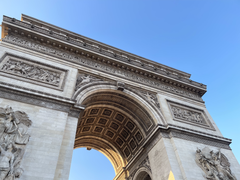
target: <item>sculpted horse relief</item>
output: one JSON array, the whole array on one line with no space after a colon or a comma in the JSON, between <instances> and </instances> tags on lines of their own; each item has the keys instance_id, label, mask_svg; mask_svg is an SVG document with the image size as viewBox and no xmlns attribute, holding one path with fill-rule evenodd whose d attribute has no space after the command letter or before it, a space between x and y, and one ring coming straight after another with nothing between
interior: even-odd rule
<instances>
[{"instance_id":1,"label":"sculpted horse relief","mask_svg":"<svg viewBox=\"0 0 240 180\"><path fill-rule=\"evenodd\" d=\"M32 121L30 120L25 112L17 111L13 111L11 107L6 107L8 108L0 108L0 180L15 180L15 179L20 177L24 170L20 167L20 163L24 154L26 146L29 141L30 136L27 132L32 123Z\"/></svg>"}]
</instances>

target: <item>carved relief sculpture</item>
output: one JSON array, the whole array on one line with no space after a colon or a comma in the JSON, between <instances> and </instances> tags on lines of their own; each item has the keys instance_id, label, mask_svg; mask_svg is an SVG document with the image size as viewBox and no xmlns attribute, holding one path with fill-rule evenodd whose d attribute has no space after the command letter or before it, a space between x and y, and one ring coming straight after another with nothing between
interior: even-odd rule
<instances>
[{"instance_id":1,"label":"carved relief sculpture","mask_svg":"<svg viewBox=\"0 0 240 180\"><path fill-rule=\"evenodd\" d=\"M230 168L230 164L228 160L225 155L222 154L220 149L218 152L214 152L207 147L201 150L197 148L195 160L199 167L203 170L205 174L204 177L209 180L237 180L235 176L232 173Z\"/></svg>"},{"instance_id":2,"label":"carved relief sculpture","mask_svg":"<svg viewBox=\"0 0 240 180\"><path fill-rule=\"evenodd\" d=\"M178 107L170 106L172 107L172 111L175 118L179 118L184 120L193 122L203 124L204 122L204 120L201 114L201 113L196 112L184 109Z\"/></svg>"},{"instance_id":3,"label":"carved relief sculpture","mask_svg":"<svg viewBox=\"0 0 240 180\"><path fill-rule=\"evenodd\" d=\"M16 37L12 35L7 35L3 40L3 41L19 45L28 48L45 53L50 54L56 57L60 57L89 67L103 71L129 79L161 89L167 91L187 97L202 101L201 97L196 93L188 91L176 86L171 85L155 80L151 80L151 79L141 75L130 72L126 70L115 67L114 66L105 64L98 61L92 60L78 56L77 55L65 52L39 44L34 43L18 37Z\"/></svg>"},{"instance_id":4,"label":"carved relief sculpture","mask_svg":"<svg viewBox=\"0 0 240 180\"><path fill-rule=\"evenodd\" d=\"M139 91L140 94L143 95L146 100L150 103L156 106L156 107L160 108L160 105L157 98L156 94L151 93L142 91Z\"/></svg>"},{"instance_id":5,"label":"carved relief sculpture","mask_svg":"<svg viewBox=\"0 0 240 180\"><path fill-rule=\"evenodd\" d=\"M182 122L198 126L210 129L215 130L213 126L207 116L203 110L181 104L175 102L169 101L168 102L168 103L171 113L173 117L173 120Z\"/></svg>"},{"instance_id":6,"label":"carved relief sculpture","mask_svg":"<svg viewBox=\"0 0 240 180\"><path fill-rule=\"evenodd\" d=\"M94 77L90 75L82 74L78 74L77 80L75 88L75 91L81 87L82 86L87 84L91 82L101 81L103 80Z\"/></svg>"},{"instance_id":7,"label":"carved relief sculpture","mask_svg":"<svg viewBox=\"0 0 240 180\"><path fill-rule=\"evenodd\" d=\"M13 111L11 107L6 107L8 108L0 108L0 180L14 180L20 177L24 170L20 167L20 163L24 154L25 150L25 148L29 140L30 136L27 132L32 123L32 121L30 120L25 112L17 111Z\"/></svg>"},{"instance_id":8,"label":"carved relief sculpture","mask_svg":"<svg viewBox=\"0 0 240 180\"><path fill-rule=\"evenodd\" d=\"M61 73L60 72L56 72L46 68L44 68L41 66L28 63L21 61L10 59L4 63L1 68L1 71L16 75L24 77L29 79L33 79L39 81L59 86Z\"/></svg>"}]
</instances>

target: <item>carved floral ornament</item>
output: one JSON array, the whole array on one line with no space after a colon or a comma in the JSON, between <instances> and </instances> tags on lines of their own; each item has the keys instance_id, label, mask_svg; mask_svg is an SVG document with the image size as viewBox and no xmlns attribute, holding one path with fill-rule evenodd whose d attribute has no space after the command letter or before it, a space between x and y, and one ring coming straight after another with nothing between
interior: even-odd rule
<instances>
[{"instance_id":1,"label":"carved floral ornament","mask_svg":"<svg viewBox=\"0 0 240 180\"><path fill-rule=\"evenodd\" d=\"M167 81L165 82L160 81L159 79L155 79L147 77L143 75L132 72L128 67L128 71L125 66L123 66L117 67L112 64L115 64L108 61L109 62L101 62L97 60L94 59L84 58L81 56L77 55L73 53L66 52L62 50L57 50L56 48L48 47L44 45L38 44L28 40L22 39L22 38L11 35L7 35L3 40L3 41L15 44L44 53L52 55L59 58L60 57L64 59L72 61L76 63L96 69L128 79L148 85L166 91L190 98L200 101L202 101L201 97L200 96L197 92L193 92L189 90L184 90L186 89L182 88L175 83Z\"/></svg>"},{"instance_id":2,"label":"carved floral ornament","mask_svg":"<svg viewBox=\"0 0 240 180\"><path fill-rule=\"evenodd\" d=\"M237 180L236 178L231 171L230 166L230 164L227 158L224 154L221 153L221 150L217 151L219 152L214 152L207 147L206 147L201 150L199 149L196 150L195 160L199 167L203 170L205 174L203 176L208 180Z\"/></svg>"},{"instance_id":3,"label":"carved floral ornament","mask_svg":"<svg viewBox=\"0 0 240 180\"><path fill-rule=\"evenodd\" d=\"M21 111L13 111L12 107L9 107L5 108L0 108L0 180L14 180L20 178L20 177L24 170L20 167L20 164L25 151L26 146L29 140L30 136L27 132L29 127L31 126L32 122L28 117L26 113Z\"/></svg>"}]
</instances>

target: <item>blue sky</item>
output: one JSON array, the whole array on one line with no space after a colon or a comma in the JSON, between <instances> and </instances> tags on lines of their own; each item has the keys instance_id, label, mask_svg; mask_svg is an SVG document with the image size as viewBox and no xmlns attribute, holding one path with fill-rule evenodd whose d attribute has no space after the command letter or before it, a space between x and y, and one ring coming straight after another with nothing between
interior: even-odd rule
<instances>
[{"instance_id":1,"label":"blue sky","mask_svg":"<svg viewBox=\"0 0 240 180\"><path fill-rule=\"evenodd\" d=\"M50 1L24 0L19 1L5 0L1 0L0 20L5 15L20 19L21 13L31 16L80 34L116 47L144 57L172 67L192 74L191 79L207 85L208 92L202 97L206 102L206 106L211 115L224 136L233 140L231 147L237 159L240 163L240 103L240 80L240 9L240 1L234 0L155 0L88 0L68 1L54 0ZM114 171L106 157L94 150L90 151L83 149L74 150L73 163L70 180L80 179L105 180L114 178ZM88 163L88 161L95 162L98 166L105 167L100 170L93 168L95 164ZM90 174L92 178L87 178ZM100 178L100 174L104 174Z\"/></svg>"}]
</instances>

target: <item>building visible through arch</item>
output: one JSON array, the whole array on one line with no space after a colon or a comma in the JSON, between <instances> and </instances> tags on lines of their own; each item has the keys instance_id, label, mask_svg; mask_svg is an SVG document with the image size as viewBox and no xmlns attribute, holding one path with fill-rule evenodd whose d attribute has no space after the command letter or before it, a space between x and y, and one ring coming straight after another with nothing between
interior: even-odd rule
<instances>
[{"instance_id":1,"label":"building visible through arch","mask_svg":"<svg viewBox=\"0 0 240 180\"><path fill-rule=\"evenodd\" d=\"M0 167L6 166L4 170L0 172L1 179L62 180L68 180L71 163L73 149L83 147L96 149L101 152L111 161L116 175L114 180L166 180L174 177L177 180L201 180L205 179L218 180L235 180L240 179L240 166L230 148L231 140L223 137L221 133L206 109L202 96L206 93L206 85L190 80L190 74L149 60L74 33L28 16L22 15L21 21L4 15L2 25L2 38L0 44L0 110L1 128L0 140L1 152ZM11 156L5 157L4 151L10 152ZM6 162L2 163L3 158L9 158Z\"/></svg>"}]
</instances>

